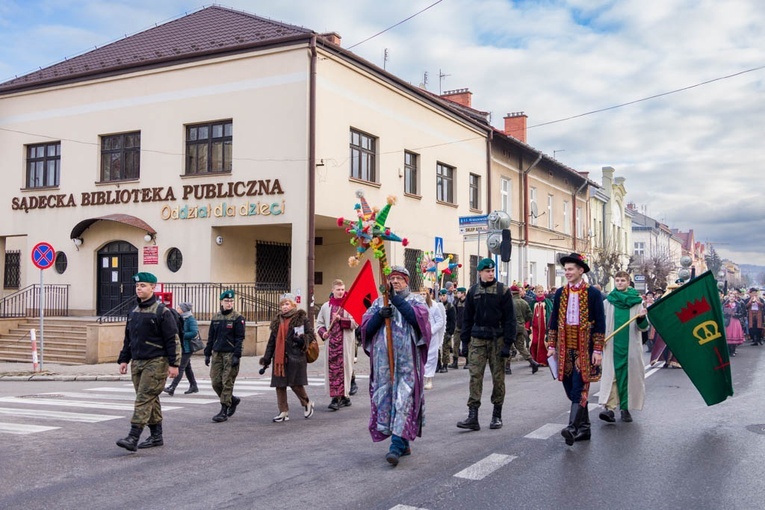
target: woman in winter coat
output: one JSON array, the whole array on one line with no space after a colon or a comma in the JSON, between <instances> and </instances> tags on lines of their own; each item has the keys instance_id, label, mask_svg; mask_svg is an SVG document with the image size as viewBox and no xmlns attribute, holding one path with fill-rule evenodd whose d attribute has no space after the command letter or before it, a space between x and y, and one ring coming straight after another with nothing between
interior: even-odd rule
<instances>
[{"instance_id":1,"label":"woman in winter coat","mask_svg":"<svg viewBox=\"0 0 765 510\"><path fill-rule=\"evenodd\" d=\"M279 301L279 307L280 311L270 325L271 332L264 356L260 358L260 364L267 367L273 362L271 384L276 390L279 414L273 418L273 422L284 422L289 420L289 410L287 396L288 385L298 398L304 409L304 415L306 419L311 417L314 411L314 403L309 398L306 392L307 380L307 369L306 350L309 343L316 341L312 327L304 310L298 309L294 296L286 293Z\"/></svg>"},{"instance_id":2,"label":"woman in winter coat","mask_svg":"<svg viewBox=\"0 0 765 510\"><path fill-rule=\"evenodd\" d=\"M183 393L188 394L198 393L198 388L191 362L193 351L191 347L191 340L197 337L199 333L198 324L196 319L191 312L192 304L187 302L179 304L177 311L183 319L183 330L179 332L182 351L182 357L178 374L164 390L169 396L173 396L176 388L182 379L185 373L190 385L189 389Z\"/></svg>"}]
</instances>

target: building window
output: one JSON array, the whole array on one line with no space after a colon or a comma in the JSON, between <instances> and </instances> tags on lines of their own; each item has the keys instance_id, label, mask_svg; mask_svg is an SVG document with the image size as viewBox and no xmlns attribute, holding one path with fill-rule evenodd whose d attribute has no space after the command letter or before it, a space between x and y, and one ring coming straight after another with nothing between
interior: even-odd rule
<instances>
[{"instance_id":1,"label":"building window","mask_svg":"<svg viewBox=\"0 0 765 510\"><path fill-rule=\"evenodd\" d=\"M469 176L469 204L470 208L476 210L480 209L480 176L471 173Z\"/></svg>"},{"instance_id":2,"label":"building window","mask_svg":"<svg viewBox=\"0 0 765 510\"><path fill-rule=\"evenodd\" d=\"M27 188L58 187L60 180L60 165L61 143L59 142L45 144L31 145L27 146Z\"/></svg>"},{"instance_id":3,"label":"building window","mask_svg":"<svg viewBox=\"0 0 765 510\"><path fill-rule=\"evenodd\" d=\"M58 274L63 274L66 270L68 266L68 260L66 254L63 252L57 252L55 259L55 269Z\"/></svg>"},{"instance_id":4,"label":"building window","mask_svg":"<svg viewBox=\"0 0 765 510\"><path fill-rule=\"evenodd\" d=\"M422 258L423 254L422 250L409 248L404 248L404 266L409 272L411 276L410 277L409 287L413 290L418 291L423 288L422 283L422 271L420 267L420 261Z\"/></svg>"},{"instance_id":5,"label":"building window","mask_svg":"<svg viewBox=\"0 0 765 510\"><path fill-rule=\"evenodd\" d=\"M223 121L186 126L186 175L191 175L211 173L230 173L232 169L232 159L233 125L231 119Z\"/></svg>"},{"instance_id":6,"label":"building window","mask_svg":"<svg viewBox=\"0 0 765 510\"><path fill-rule=\"evenodd\" d=\"M576 234L577 238L583 238L583 233L582 212L582 208L577 206L576 211L576 215L575 219L576 225Z\"/></svg>"},{"instance_id":7,"label":"building window","mask_svg":"<svg viewBox=\"0 0 765 510\"><path fill-rule=\"evenodd\" d=\"M419 195L419 174L418 170L419 164L419 158L417 154L405 150L404 157L404 174L405 184L404 192L413 195Z\"/></svg>"},{"instance_id":8,"label":"building window","mask_svg":"<svg viewBox=\"0 0 765 510\"><path fill-rule=\"evenodd\" d=\"M350 160L351 164L350 177L364 181L377 182L376 169L376 138L362 132L351 129L350 134Z\"/></svg>"},{"instance_id":9,"label":"building window","mask_svg":"<svg viewBox=\"0 0 765 510\"><path fill-rule=\"evenodd\" d=\"M500 200L501 210L511 215L511 204L512 182L510 179L502 178L500 180Z\"/></svg>"},{"instance_id":10,"label":"building window","mask_svg":"<svg viewBox=\"0 0 765 510\"><path fill-rule=\"evenodd\" d=\"M178 248L171 248L168 252L166 260L167 266L170 271L174 273L178 271L181 267L183 262L183 258L182 253Z\"/></svg>"},{"instance_id":11,"label":"building window","mask_svg":"<svg viewBox=\"0 0 765 510\"><path fill-rule=\"evenodd\" d=\"M126 180L134 180L140 178L140 132L133 132L115 135L101 136L101 181L106 182Z\"/></svg>"},{"instance_id":12,"label":"building window","mask_svg":"<svg viewBox=\"0 0 765 510\"><path fill-rule=\"evenodd\" d=\"M564 200L563 205L563 219L564 233L568 235L571 233L571 227L569 219L569 202Z\"/></svg>"},{"instance_id":13,"label":"building window","mask_svg":"<svg viewBox=\"0 0 765 510\"><path fill-rule=\"evenodd\" d=\"M5 254L4 289L18 289L20 286L20 257L21 253L19 249L12 251L7 251Z\"/></svg>"},{"instance_id":14,"label":"building window","mask_svg":"<svg viewBox=\"0 0 765 510\"><path fill-rule=\"evenodd\" d=\"M530 209L531 219L530 223L535 226L539 223L537 220L539 216L538 206L537 201L537 189L534 187L530 187L529 192L529 205Z\"/></svg>"},{"instance_id":15,"label":"building window","mask_svg":"<svg viewBox=\"0 0 765 510\"><path fill-rule=\"evenodd\" d=\"M555 225L553 219L553 196L548 194L547 201L547 225L550 230L553 230Z\"/></svg>"},{"instance_id":16,"label":"building window","mask_svg":"<svg viewBox=\"0 0 765 510\"><path fill-rule=\"evenodd\" d=\"M291 273L291 244L262 241L256 241L256 247L255 268L256 288L259 290L268 290L287 291L290 289Z\"/></svg>"},{"instance_id":17,"label":"building window","mask_svg":"<svg viewBox=\"0 0 765 510\"><path fill-rule=\"evenodd\" d=\"M645 242L635 242L634 245L634 255L638 257L643 257L645 254Z\"/></svg>"},{"instance_id":18,"label":"building window","mask_svg":"<svg viewBox=\"0 0 765 510\"><path fill-rule=\"evenodd\" d=\"M441 163L437 163L436 173L437 199L439 202L454 203L454 175L455 169L447 165Z\"/></svg>"}]
</instances>

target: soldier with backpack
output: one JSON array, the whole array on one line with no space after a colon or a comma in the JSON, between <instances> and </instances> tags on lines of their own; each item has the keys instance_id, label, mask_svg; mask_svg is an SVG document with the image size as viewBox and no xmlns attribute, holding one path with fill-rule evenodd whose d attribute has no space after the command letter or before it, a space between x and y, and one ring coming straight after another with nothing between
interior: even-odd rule
<instances>
[{"instance_id":1,"label":"soldier with backpack","mask_svg":"<svg viewBox=\"0 0 765 510\"><path fill-rule=\"evenodd\" d=\"M136 286L137 306L129 313L126 326L123 347L118 358L120 374L126 374L130 362L132 380L136 393L134 411L131 421L131 428L128 436L117 441L117 445L133 452L140 448L149 448L163 445L161 406L159 396L163 390L167 377L177 377L181 354L177 323L169 309L157 299L154 293L157 279L152 273L141 272L133 276ZM147 424L151 433L146 440L138 444L141 433Z\"/></svg>"}]
</instances>

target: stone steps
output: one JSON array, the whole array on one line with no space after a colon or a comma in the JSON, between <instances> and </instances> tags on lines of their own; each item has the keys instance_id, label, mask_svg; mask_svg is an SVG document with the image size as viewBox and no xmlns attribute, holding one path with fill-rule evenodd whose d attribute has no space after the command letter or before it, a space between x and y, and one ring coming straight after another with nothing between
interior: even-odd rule
<instances>
[{"instance_id":1,"label":"stone steps","mask_svg":"<svg viewBox=\"0 0 765 510\"><path fill-rule=\"evenodd\" d=\"M85 364L86 354L87 322L80 319L50 318L52 319L44 319L44 361L65 364ZM0 335L0 361L31 362L32 358L30 329L34 329L37 333L37 341L38 357L40 352L39 319L22 319L16 327L10 329L8 333Z\"/></svg>"}]
</instances>

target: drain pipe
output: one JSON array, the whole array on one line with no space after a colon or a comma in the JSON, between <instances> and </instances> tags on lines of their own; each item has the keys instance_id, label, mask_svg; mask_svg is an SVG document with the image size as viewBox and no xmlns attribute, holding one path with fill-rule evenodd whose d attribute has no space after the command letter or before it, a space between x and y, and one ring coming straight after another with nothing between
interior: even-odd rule
<instances>
[{"instance_id":1,"label":"drain pipe","mask_svg":"<svg viewBox=\"0 0 765 510\"><path fill-rule=\"evenodd\" d=\"M307 213L308 217L307 248L308 253L307 262L307 281L306 306L309 322L313 328L314 314L311 308L314 303L315 242L316 174L316 81L318 56L317 51L317 35L313 34L310 41L309 107L308 132L308 202Z\"/></svg>"},{"instance_id":2,"label":"drain pipe","mask_svg":"<svg viewBox=\"0 0 765 510\"><path fill-rule=\"evenodd\" d=\"M526 170L522 170L522 185L524 198L523 207L523 247L521 261L521 270L519 275L524 279L526 272L522 269L527 267L528 258L529 232L529 224L528 220L529 216L529 198L528 175L542 159L542 155L540 152L537 158Z\"/></svg>"},{"instance_id":3,"label":"drain pipe","mask_svg":"<svg viewBox=\"0 0 765 510\"><path fill-rule=\"evenodd\" d=\"M572 251L577 253L577 241L576 218L576 206L577 196L588 183L588 181L585 177L584 183L573 193L572 197L572 201L574 208L574 212L572 220L573 226L572 232L574 232L573 239L573 247ZM585 206L587 203L585 199Z\"/></svg>"}]
</instances>

